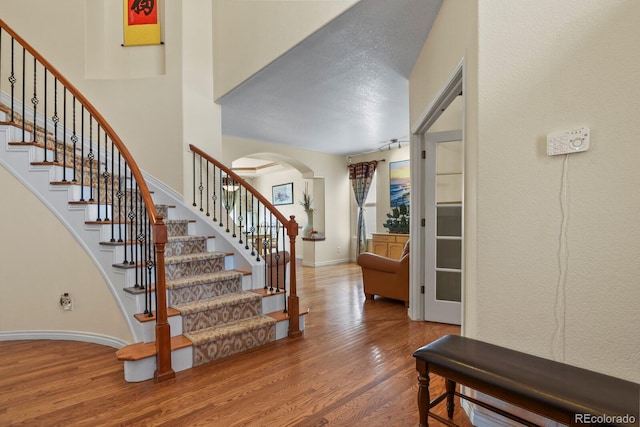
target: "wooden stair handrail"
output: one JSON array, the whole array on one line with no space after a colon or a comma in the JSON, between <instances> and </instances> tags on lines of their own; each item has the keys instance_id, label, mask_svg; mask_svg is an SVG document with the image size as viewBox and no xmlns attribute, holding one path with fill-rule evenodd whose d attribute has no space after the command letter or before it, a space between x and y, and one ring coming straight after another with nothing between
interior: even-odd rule
<instances>
[{"instance_id":1,"label":"wooden stair handrail","mask_svg":"<svg viewBox=\"0 0 640 427\"><path fill-rule=\"evenodd\" d=\"M98 123L118 149L129 168L140 190L140 195L144 202L149 219L153 227L154 242L156 247L156 283L157 307L156 314L157 318L156 326L157 366L155 377L158 382L176 377L171 365L170 333L167 312L165 270L164 269L164 248L167 241L167 230L163 216L159 215L152 198L151 193L138 166L130 152L110 125L98 111L74 85L34 48L7 25L1 18L0 27L15 40L46 68L80 103Z\"/></svg>"},{"instance_id":2,"label":"wooden stair handrail","mask_svg":"<svg viewBox=\"0 0 640 427\"><path fill-rule=\"evenodd\" d=\"M290 263L290 282L288 302L289 322L289 337L296 337L302 334L299 324L299 299L297 295L295 252L295 243L298 232L298 225L293 214L287 221L285 216L265 197L252 186L229 168L202 150L190 143L189 147L191 151L199 155L200 157L213 164L233 179L239 185L243 187L262 203L279 222L286 228L289 237Z\"/></svg>"}]
</instances>

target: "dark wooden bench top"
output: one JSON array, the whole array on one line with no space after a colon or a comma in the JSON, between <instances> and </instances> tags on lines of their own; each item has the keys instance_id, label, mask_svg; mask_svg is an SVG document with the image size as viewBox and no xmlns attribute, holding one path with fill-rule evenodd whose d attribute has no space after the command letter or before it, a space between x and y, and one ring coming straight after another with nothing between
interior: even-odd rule
<instances>
[{"instance_id":1,"label":"dark wooden bench top","mask_svg":"<svg viewBox=\"0 0 640 427\"><path fill-rule=\"evenodd\" d=\"M447 335L415 351L414 357L427 363L427 370L446 377L453 376L452 380L465 384L474 389L513 403L525 401L534 404L533 408L544 407L551 409L548 413L607 415L633 415L637 423L640 404L640 385L632 382L494 345L465 337Z\"/></svg>"}]
</instances>

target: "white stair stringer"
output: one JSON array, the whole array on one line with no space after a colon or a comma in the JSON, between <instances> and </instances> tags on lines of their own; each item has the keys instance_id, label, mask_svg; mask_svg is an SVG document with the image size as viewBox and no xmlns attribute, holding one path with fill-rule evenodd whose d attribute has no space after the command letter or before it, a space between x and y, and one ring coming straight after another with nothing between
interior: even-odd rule
<instances>
[{"instance_id":1,"label":"white stair stringer","mask_svg":"<svg viewBox=\"0 0 640 427\"><path fill-rule=\"evenodd\" d=\"M122 274L112 267L114 263L113 251L104 249L100 244L103 237L101 231L102 226L85 224L87 212L84 206L70 205L69 202L77 200L72 198L74 191L70 186L51 185L52 176L55 178L57 166L34 166L30 163L35 161L37 148L32 146L10 146L8 143L18 139L18 134L22 132L12 126L0 126L0 164L25 186L54 214L91 258L108 285L111 292L135 340L141 339L141 329L133 317L135 304L126 298L122 289L123 279Z\"/></svg>"}]
</instances>

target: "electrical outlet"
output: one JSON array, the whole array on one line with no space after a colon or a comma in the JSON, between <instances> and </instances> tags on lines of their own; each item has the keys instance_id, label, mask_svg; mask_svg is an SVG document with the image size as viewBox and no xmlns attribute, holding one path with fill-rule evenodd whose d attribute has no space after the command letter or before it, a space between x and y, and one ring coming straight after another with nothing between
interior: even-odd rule
<instances>
[{"instance_id":1,"label":"electrical outlet","mask_svg":"<svg viewBox=\"0 0 640 427\"><path fill-rule=\"evenodd\" d=\"M339 245L337 248L337 253L341 253L341 248Z\"/></svg>"},{"instance_id":2,"label":"electrical outlet","mask_svg":"<svg viewBox=\"0 0 640 427\"><path fill-rule=\"evenodd\" d=\"M69 293L65 293L61 295L59 302L60 302L60 306L66 311L71 311L72 309L72 301L71 297Z\"/></svg>"}]
</instances>

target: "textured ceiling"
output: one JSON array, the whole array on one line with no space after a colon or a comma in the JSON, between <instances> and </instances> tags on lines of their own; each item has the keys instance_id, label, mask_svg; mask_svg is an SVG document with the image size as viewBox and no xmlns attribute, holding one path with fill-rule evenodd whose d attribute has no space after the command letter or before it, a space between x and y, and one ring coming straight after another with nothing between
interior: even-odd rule
<instances>
[{"instance_id":1,"label":"textured ceiling","mask_svg":"<svg viewBox=\"0 0 640 427\"><path fill-rule=\"evenodd\" d=\"M410 128L409 117L408 78L443 0L362 0L220 99L222 107L222 130L224 135L259 140L322 152L347 155L374 151L386 141L407 136Z\"/></svg>"}]
</instances>

